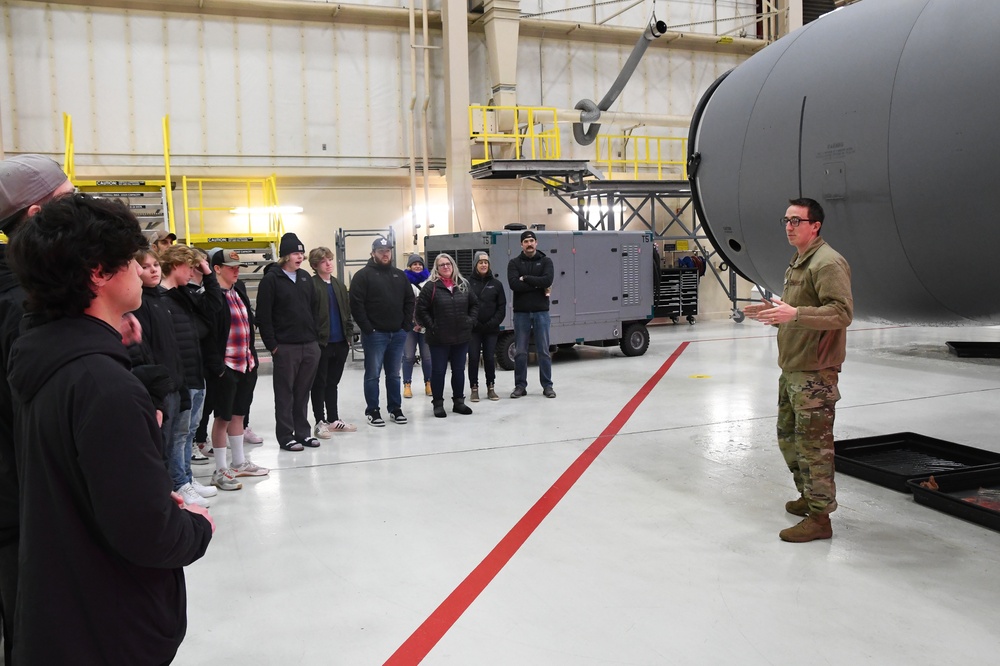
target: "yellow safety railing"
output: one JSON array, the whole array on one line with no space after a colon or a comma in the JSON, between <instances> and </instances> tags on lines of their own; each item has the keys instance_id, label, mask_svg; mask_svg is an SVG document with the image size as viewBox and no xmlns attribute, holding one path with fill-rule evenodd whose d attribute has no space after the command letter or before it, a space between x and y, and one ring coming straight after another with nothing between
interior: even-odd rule
<instances>
[{"instance_id":1,"label":"yellow safety railing","mask_svg":"<svg viewBox=\"0 0 1000 666\"><path fill-rule=\"evenodd\" d=\"M182 188L185 237L190 244L221 243L236 247L252 247L276 242L284 232L282 216L277 195L276 175L264 178L196 178L182 177ZM221 213L225 216L222 223L211 225L212 229L210 233L206 231L207 218L216 213ZM245 206L233 207L233 188L245 192ZM207 197L227 201L226 205L206 205L206 185L212 186ZM191 204L191 189L196 192L197 205ZM245 217L245 223L232 224L234 218ZM192 215L197 215L196 229L192 229Z\"/></svg>"},{"instance_id":2,"label":"yellow safety railing","mask_svg":"<svg viewBox=\"0 0 1000 666\"><path fill-rule=\"evenodd\" d=\"M164 153L165 183L165 195L168 218L168 227L170 232L176 234L175 214L174 210L173 197L171 189L170 160L169 115L165 115L162 121Z\"/></svg>"},{"instance_id":3,"label":"yellow safety railing","mask_svg":"<svg viewBox=\"0 0 1000 666\"><path fill-rule=\"evenodd\" d=\"M75 157L74 148L72 126L72 119L70 115L64 112L63 115L63 126L65 143L63 169L71 182L75 180L75 170L74 159Z\"/></svg>"},{"instance_id":4,"label":"yellow safety railing","mask_svg":"<svg viewBox=\"0 0 1000 666\"><path fill-rule=\"evenodd\" d=\"M651 179L654 171L656 180L687 180L686 162L687 146L687 138L637 135L602 135L597 136L597 148L596 165L607 167L607 176L609 180L623 177L635 180ZM665 179L664 171L668 172Z\"/></svg>"},{"instance_id":5,"label":"yellow safety railing","mask_svg":"<svg viewBox=\"0 0 1000 666\"><path fill-rule=\"evenodd\" d=\"M494 106L469 105L470 139L483 144L485 157L473 159L473 165L491 160L491 147L508 146L513 145L513 153L514 159L528 158L541 160L560 159L561 153L560 138L555 108L547 107ZM506 131L498 129L502 125L508 125L512 128Z\"/></svg>"}]
</instances>

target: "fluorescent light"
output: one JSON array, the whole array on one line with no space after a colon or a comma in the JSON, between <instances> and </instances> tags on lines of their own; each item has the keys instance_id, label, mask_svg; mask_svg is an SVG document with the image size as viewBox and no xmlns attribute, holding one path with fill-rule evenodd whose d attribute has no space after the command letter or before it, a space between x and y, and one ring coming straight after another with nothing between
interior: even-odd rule
<instances>
[{"instance_id":1,"label":"fluorescent light","mask_svg":"<svg viewBox=\"0 0 1000 666\"><path fill-rule=\"evenodd\" d=\"M283 215L298 214L302 213L304 209L299 206L292 206L284 205L282 206L243 207L238 207L230 209L230 213L236 215L279 214Z\"/></svg>"}]
</instances>

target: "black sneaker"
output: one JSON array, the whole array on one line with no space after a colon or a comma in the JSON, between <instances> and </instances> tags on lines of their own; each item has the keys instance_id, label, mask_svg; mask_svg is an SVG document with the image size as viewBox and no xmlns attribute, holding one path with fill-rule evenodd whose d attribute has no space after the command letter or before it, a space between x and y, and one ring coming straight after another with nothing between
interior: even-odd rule
<instances>
[{"instance_id":1,"label":"black sneaker","mask_svg":"<svg viewBox=\"0 0 1000 666\"><path fill-rule=\"evenodd\" d=\"M376 409L366 415L367 421L369 425L376 427L385 427L385 422L381 416L379 409Z\"/></svg>"},{"instance_id":2,"label":"black sneaker","mask_svg":"<svg viewBox=\"0 0 1000 666\"><path fill-rule=\"evenodd\" d=\"M550 386L543 389L543 393L544 397L549 398L555 398L556 394L553 388Z\"/></svg>"},{"instance_id":3,"label":"black sneaker","mask_svg":"<svg viewBox=\"0 0 1000 666\"><path fill-rule=\"evenodd\" d=\"M390 420L397 424L403 425L407 423L407 418L402 412L401 408L397 408L390 413Z\"/></svg>"},{"instance_id":4,"label":"black sneaker","mask_svg":"<svg viewBox=\"0 0 1000 666\"><path fill-rule=\"evenodd\" d=\"M527 395L526 389L523 387L515 387L514 391L510 395L511 398L518 398L523 397Z\"/></svg>"}]
</instances>

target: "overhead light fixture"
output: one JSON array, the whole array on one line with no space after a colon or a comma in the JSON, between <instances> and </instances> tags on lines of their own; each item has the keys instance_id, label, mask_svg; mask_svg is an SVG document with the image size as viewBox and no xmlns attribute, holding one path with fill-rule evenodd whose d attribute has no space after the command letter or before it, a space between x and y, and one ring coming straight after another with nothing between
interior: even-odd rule
<instances>
[{"instance_id":1,"label":"overhead light fixture","mask_svg":"<svg viewBox=\"0 0 1000 666\"><path fill-rule=\"evenodd\" d=\"M304 209L299 206L292 206L285 205L281 206L242 207L230 208L230 213L236 215L254 215L275 214L286 215L303 213Z\"/></svg>"}]
</instances>

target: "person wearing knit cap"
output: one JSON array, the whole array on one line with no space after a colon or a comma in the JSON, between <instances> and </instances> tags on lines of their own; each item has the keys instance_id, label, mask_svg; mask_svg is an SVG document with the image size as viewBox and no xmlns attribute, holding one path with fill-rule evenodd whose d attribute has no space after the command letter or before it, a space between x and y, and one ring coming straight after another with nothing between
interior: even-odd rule
<instances>
[{"instance_id":1,"label":"person wearing knit cap","mask_svg":"<svg viewBox=\"0 0 1000 666\"><path fill-rule=\"evenodd\" d=\"M352 278L349 291L352 317L361 331L361 340L364 353L364 390L367 422L374 427L386 427L380 411L379 379L384 370L387 405L390 420L399 426L408 422L401 408L400 371L404 345L413 315L414 295L406 275L393 265L393 244L389 239L379 236L372 244L371 260Z\"/></svg>"},{"instance_id":2,"label":"person wearing knit cap","mask_svg":"<svg viewBox=\"0 0 1000 666\"><path fill-rule=\"evenodd\" d=\"M17 561L19 524L18 483L14 457L13 404L6 373L10 349L19 333L19 325L24 313L25 292L7 262L7 244L0 246L0 351L0 361L4 370L0 375L0 618L3 624L5 663L10 664L14 641L14 603L16 598L18 565ZM73 191L74 187L56 162L42 155L27 154L0 161L0 231L12 238L21 222L35 215L46 201Z\"/></svg>"},{"instance_id":3,"label":"person wearing knit cap","mask_svg":"<svg viewBox=\"0 0 1000 666\"><path fill-rule=\"evenodd\" d=\"M551 375L552 363L549 349L550 309L549 299L554 279L553 261L537 248L537 237L533 230L524 230L520 236L522 252L508 262L507 277L509 286L513 293L513 321L515 333L515 387L510 398L520 398L527 394L527 371L529 341L534 338L543 395L548 398L556 398Z\"/></svg>"},{"instance_id":4,"label":"person wearing knit cap","mask_svg":"<svg viewBox=\"0 0 1000 666\"><path fill-rule=\"evenodd\" d=\"M469 280L471 288L478 300L478 317L473 327L469 345L469 357L468 372L471 402L479 402L479 387L478 374L480 353L482 356L486 380L488 399L495 401L500 399L495 390L496 362L495 354L499 336L500 326L506 314L506 299L502 283L493 276L488 253L484 251L476 252L472 275Z\"/></svg>"},{"instance_id":5,"label":"person wearing knit cap","mask_svg":"<svg viewBox=\"0 0 1000 666\"><path fill-rule=\"evenodd\" d=\"M428 397L432 394L431 385L431 354L425 338L425 331L414 319L408 332L404 348L402 364L403 388L403 398L412 398L412 391L411 384L413 368L416 362L416 352L419 346L421 371L424 381L425 393ZM415 299L419 295L420 289L429 277L430 273L426 268L422 256L415 253L410 255L407 261L407 268L404 272L409 281L414 292Z\"/></svg>"},{"instance_id":6,"label":"person wearing knit cap","mask_svg":"<svg viewBox=\"0 0 1000 666\"><path fill-rule=\"evenodd\" d=\"M321 444L313 435L308 416L311 390L321 355L318 339L320 326L316 304L316 295L311 276L300 267L306 257L304 246L294 232L282 235L279 246L279 262L268 266L258 288L257 301L257 322L262 341L272 356L276 435L280 449L287 451L302 451L304 447L317 447Z\"/></svg>"}]
</instances>

